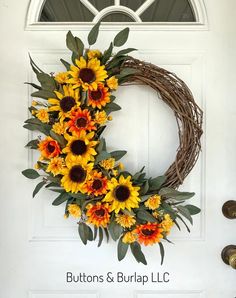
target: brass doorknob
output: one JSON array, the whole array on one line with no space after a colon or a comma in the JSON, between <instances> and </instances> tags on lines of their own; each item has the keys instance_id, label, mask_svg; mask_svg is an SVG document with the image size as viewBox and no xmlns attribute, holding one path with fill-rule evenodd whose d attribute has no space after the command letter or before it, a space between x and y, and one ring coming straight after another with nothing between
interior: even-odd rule
<instances>
[{"instance_id":1,"label":"brass doorknob","mask_svg":"<svg viewBox=\"0 0 236 298\"><path fill-rule=\"evenodd\" d=\"M236 219L236 201L232 200L228 201L223 205L222 210L223 213L226 218L231 219Z\"/></svg>"},{"instance_id":2,"label":"brass doorknob","mask_svg":"<svg viewBox=\"0 0 236 298\"><path fill-rule=\"evenodd\" d=\"M222 250L222 251L221 255L223 260L225 264L229 265L234 269L236 269L236 245L230 245L226 247Z\"/></svg>"}]
</instances>

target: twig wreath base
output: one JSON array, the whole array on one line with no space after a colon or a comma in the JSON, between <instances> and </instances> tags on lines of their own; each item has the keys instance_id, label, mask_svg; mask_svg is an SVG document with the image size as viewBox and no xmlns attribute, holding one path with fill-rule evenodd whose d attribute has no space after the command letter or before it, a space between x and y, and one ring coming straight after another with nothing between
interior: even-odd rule
<instances>
[{"instance_id":1,"label":"twig wreath base","mask_svg":"<svg viewBox=\"0 0 236 298\"><path fill-rule=\"evenodd\" d=\"M192 216L200 212L199 208L185 202L195 195L191 192L181 192L177 190L194 166L201 150L200 138L202 134L202 112L195 102L189 89L184 82L174 74L153 64L141 61L127 55L136 49L130 48L121 50L113 55L114 48L123 46L128 38L130 28L126 28L117 34L107 50L103 52L90 48L97 40L100 23L96 23L88 35L89 48L85 47L81 39L68 32L66 42L68 49L72 51L71 63L61 59L62 64L67 68L65 72L49 75L39 68L30 57L30 63L40 85L28 83L38 91L31 93L34 99L29 109L31 116L25 121L24 128L41 133L38 137L30 141L26 146L30 149L39 151L40 156L35 165L35 169L26 169L21 173L29 179L40 179L33 192L34 198L42 188L58 193L52 205L66 204L64 218L73 217L77 220L79 236L84 244L97 239L99 247L105 237L118 241L117 252L119 261L124 259L129 248L136 261L147 264L141 245L147 246L155 244L159 245L162 265L164 258L164 241L170 242L169 236L174 225L180 230L182 223L190 231L186 220L193 224ZM168 168L164 175L155 177L146 177L144 167L136 173L130 173L121 162L117 162L127 153L124 149L110 152L102 133L112 118L110 114L122 108L114 102L116 98L112 93L119 85L138 84L150 86L173 111L177 121L179 136L179 146L174 163Z\"/></svg>"}]
</instances>

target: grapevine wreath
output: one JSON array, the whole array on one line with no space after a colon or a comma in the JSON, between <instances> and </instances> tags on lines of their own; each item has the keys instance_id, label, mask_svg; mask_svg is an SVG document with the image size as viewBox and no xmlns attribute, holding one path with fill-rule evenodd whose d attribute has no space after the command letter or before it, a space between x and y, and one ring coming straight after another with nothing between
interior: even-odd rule
<instances>
[{"instance_id":1,"label":"grapevine wreath","mask_svg":"<svg viewBox=\"0 0 236 298\"><path fill-rule=\"evenodd\" d=\"M180 229L179 221L183 222L188 230L187 219L192 225L192 216L200 212L198 207L184 203L195 194L188 192L181 192L177 190L196 163L201 149L200 139L202 132L202 112L195 102L191 93L186 84L174 74L150 63L144 62L127 55L136 49L130 48L113 53L114 48L123 46L128 37L130 28L126 28L117 34L107 50L103 52L90 48L97 40L100 23L96 23L88 35L89 48L85 48L84 43L69 31L66 40L67 46L72 52L72 64L60 59L67 71L50 75L43 72L30 57L30 63L41 85L27 83L38 90L31 95L42 100L33 100L29 109L31 116L25 123L24 127L31 131L37 131L41 134L35 139L31 140L26 146L31 149L40 151L40 156L34 169L27 169L22 172L25 177L32 179L41 179L33 191L33 198L43 187L58 194L52 204L56 206L65 203L65 218L71 216L77 219L79 236L84 244L98 238L98 247L102 242L104 236L118 242L118 260L125 258L129 246L136 261L147 264L145 257L141 249L141 245L159 244L162 264L164 256L163 240L169 241L168 237L174 224ZM133 174L124 169L124 165L118 161L127 153L122 150L110 152L102 135L107 123L112 120L111 113L122 109L115 102L115 96L111 93L121 85L136 84L147 85L154 89L160 97L173 111L177 121L179 133L179 146L175 160L163 175L154 178L145 176L144 167L138 172Z\"/></svg>"}]
</instances>

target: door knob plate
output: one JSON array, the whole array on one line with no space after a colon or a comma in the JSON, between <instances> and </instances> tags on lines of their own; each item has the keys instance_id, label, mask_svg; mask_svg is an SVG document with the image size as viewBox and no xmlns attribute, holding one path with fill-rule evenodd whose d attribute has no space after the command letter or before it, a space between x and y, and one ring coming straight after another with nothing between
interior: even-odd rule
<instances>
[{"instance_id":1,"label":"door knob plate","mask_svg":"<svg viewBox=\"0 0 236 298\"><path fill-rule=\"evenodd\" d=\"M223 205L222 210L223 213L226 218L231 219L236 219L236 201L232 200L228 201Z\"/></svg>"},{"instance_id":2,"label":"door knob plate","mask_svg":"<svg viewBox=\"0 0 236 298\"><path fill-rule=\"evenodd\" d=\"M233 268L236 269L236 245L230 245L226 247L225 247L222 251L221 255L222 259L223 260L225 264L229 265Z\"/></svg>"}]
</instances>

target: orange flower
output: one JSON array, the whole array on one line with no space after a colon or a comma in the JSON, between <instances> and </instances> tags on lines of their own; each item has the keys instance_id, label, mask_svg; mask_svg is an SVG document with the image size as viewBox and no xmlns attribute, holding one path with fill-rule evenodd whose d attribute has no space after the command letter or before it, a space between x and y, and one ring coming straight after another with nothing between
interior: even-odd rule
<instances>
[{"instance_id":1,"label":"orange flower","mask_svg":"<svg viewBox=\"0 0 236 298\"><path fill-rule=\"evenodd\" d=\"M135 232L137 235L139 243L146 245L144 246L151 245L152 245L158 242L160 242L161 238L163 238L162 231L163 233L163 229L160 224L156 223L149 223L141 225L140 226L139 224L135 230Z\"/></svg>"},{"instance_id":2,"label":"orange flower","mask_svg":"<svg viewBox=\"0 0 236 298\"><path fill-rule=\"evenodd\" d=\"M110 93L108 92L108 88L103 85L104 84L99 83L98 86L97 90L89 90L88 93L88 105L92 106L94 108L98 107L96 108L102 109L102 107L106 106L106 104L110 102Z\"/></svg>"},{"instance_id":3,"label":"orange flower","mask_svg":"<svg viewBox=\"0 0 236 298\"><path fill-rule=\"evenodd\" d=\"M60 147L57 141L50 137L46 137L45 140L41 141L38 146L39 150L41 153L40 161L41 160L46 159L50 159L59 156L61 149L60 151Z\"/></svg>"},{"instance_id":4,"label":"orange flower","mask_svg":"<svg viewBox=\"0 0 236 298\"><path fill-rule=\"evenodd\" d=\"M101 226L105 228L109 222L110 218L110 213L109 215L110 209L110 208L108 204L109 203L103 204L100 202L99 202L95 204L97 205L88 204L87 209L88 209L86 215L88 218L88 223L90 223L96 226L96 227L100 227Z\"/></svg>"},{"instance_id":5,"label":"orange flower","mask_svg":"<svg viewBox=\"0 0 236 298\"><path fill-rule=\"evenodd\" d=\"M78 109L72 112L71 115L71 119L67 124L69 128L70 133L71 132L75 131L79 136L81 131L89 131L96 130L95 123L92 119L90 113L87 109L81 110L83 109L79 108Z\"/></svg>"},{"instance_id":6,"label":"orange flower","mask_svg":"<svg viewBox=\"0 0 236 298\"><path fill-rule=\"evenodd\" d=\"M93 171L93 172L90 177L90 178L87 182L85 187L85 191L89 194L92 194L96 196L102 195L107 193L107 178L103 176L101 172L95 171Z\"/></svg>"}]
</instances>

